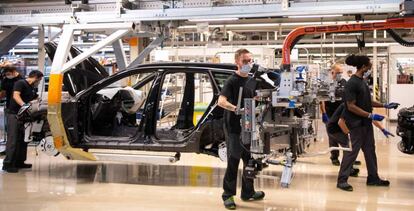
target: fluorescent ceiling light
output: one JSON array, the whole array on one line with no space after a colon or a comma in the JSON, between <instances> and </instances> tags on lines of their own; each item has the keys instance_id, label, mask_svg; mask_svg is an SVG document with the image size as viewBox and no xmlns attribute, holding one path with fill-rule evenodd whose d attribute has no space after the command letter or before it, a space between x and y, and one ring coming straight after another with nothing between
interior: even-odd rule
<instances>
[{"instance_id":1,"label":"fluorescent ceiling light","mask_svg":"<svg viewBox=\"0 0 414 211\"><path fill-rule=\"evenodd\" d=\"M190 19L187 21L192 22L207 22L222 21L234 21L239 19L237 18L210 18L208 19Z\"/></svg>"},{"instance_id":2,"label":"fluorescent ceiling light","mask_svg":"<svg viewBox=\"0 0 414 211\"><path fill-rule=\"evenodd\" d=\"M341 17L344 15L337 14L333 14L331 15L298 15L288 16L288 18L317 18L332 17Z\"/></svg>"}]
</instances>

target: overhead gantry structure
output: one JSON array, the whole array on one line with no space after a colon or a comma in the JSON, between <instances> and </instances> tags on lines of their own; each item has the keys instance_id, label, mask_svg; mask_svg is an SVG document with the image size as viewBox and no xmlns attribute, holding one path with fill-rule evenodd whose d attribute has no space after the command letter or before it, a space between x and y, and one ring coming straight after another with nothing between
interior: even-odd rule
<instances>
[{"instance_id":1,"label":"overhead gantry structure","mask_svg":"<svg viewBox=\"0 0 414 211\"><path fill-rule=\"evenodd\" d=\"M281 0L203 0L168 1L162 0L148 1L144 0L138 1L131 1L135 5L129 6L122 4L123 0L89 0L87 5L80 6L80 4L65 5L63 0L40 2L19 3L9 0L5 0L0 3L0 26L11 25L25 26L50 25L54 25L72 23L100 23L150 21L169 20L212 19L235 18L261 18L276 17L301 16L310 15L317 16L345 14L349 15L370 14L394 14L399 12L399 5L402 0L377 0L343 1L334 0L328 1L319 1L299 0L295 1Z\"/></svg>"}]
</instances>

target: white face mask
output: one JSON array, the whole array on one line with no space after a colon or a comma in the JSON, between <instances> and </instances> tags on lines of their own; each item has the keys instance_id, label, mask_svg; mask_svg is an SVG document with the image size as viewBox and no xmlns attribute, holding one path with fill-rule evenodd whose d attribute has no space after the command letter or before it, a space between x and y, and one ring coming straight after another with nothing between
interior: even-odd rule
<instances>
[{"instance_id":1,"label":"white face mask","mask_svg":"<svg viewBox=\"0 0 414 211\"><path fill-rule=\"evenodd\" d=\"M342 74L336 74L336 80L339 81L342 79Z\"/></svg>"},{"instance_id":2,"label":"white face mask","mask_svg":"<svg viewBox=\"0 0 414 211\"><path fill-rule=\"evenodd\" d=\"M240 69L240 72L243 73L248 74L249 73L251 69L251 65L247 64L243 65Z\"/></svg>"},{"instance_id":3,"label":"white face mask","mask_svg":"<svg viewBox=\"0 0 414 211\"><path fill-rule=\"evenodd\" d=\"M368 78L371 74L371 70L369 70L365 72L363 76L363 78Z\"/></svg>"},{"instance_id":4,"label":"white face mask","mask_svg":"<svg viewBox=\"0 0 414 211\"><path fill-rule=\"evenodd\" d=\"M7 79L11 79L15 78L15 76L6 76Z\"/></svg>"}]
</instances>

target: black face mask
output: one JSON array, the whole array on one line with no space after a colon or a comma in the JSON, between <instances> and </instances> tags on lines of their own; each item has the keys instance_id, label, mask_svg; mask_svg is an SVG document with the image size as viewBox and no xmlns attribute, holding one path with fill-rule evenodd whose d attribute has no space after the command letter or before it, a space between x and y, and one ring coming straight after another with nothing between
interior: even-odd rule
<instances>
[{"instance_id":1,"label":"black face mask","mask_svg":"<svg viewBox=\"0 0 414 211\"><path fill-rule=\"evenodd\" d=\"M39 86L40 82L40 80L36 80L33 84L32 86L35 87L35 88Z\"/></svg>"}]
</instances>

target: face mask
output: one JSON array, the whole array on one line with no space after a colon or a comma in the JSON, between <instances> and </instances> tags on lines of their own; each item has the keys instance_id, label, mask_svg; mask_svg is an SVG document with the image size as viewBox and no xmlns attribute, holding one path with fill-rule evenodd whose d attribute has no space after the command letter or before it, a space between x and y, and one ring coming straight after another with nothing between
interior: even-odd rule
<instances>
[{"instance_id":1,"label":"face mask","mask_svg":"<svg viewBox=\"0 0 414 211\"><path fill-rule=\"evenodd\" d=\"M371 74L371 70L369 70L365 72L363 76L363 78L368 78Z\"/></svg>"},{"instance_id":2,"label":"face mask","mask_svg":"<svg viewBox=\"0 0 414 211\"><path fill-rule=\"evenodd\" d=\"M252 67L248 64L246 64L242 66L240 70L241 74L242 73L248 74L250 72L251 68Z\"/></svg>"},{"instance_id":3,"label":"face mask","mask_svg":"<svg viewBox=\"0 0 414 211\"><path fill-rule=\"evenodd\" d=\"M15 78L15 76L6 76L7 79L11 79Z\"/></svg>"},{"instance_id":4,"label":"face mask","mask_svg":"<svg viewBox=\"0 0 414 211\"><path fill-rule=\"evenodd\" d=\"M40 83L40 81L37 81L33 83L34 88L35 87L39 87L38 86Z\"/></svg>"},{"instance_id":5,"label":"face mask","mask_svg":"<svg viewBox=\"0 0 414 211\"><path fill-rule=\"evenodd\" d=\"M340 81L342 78L342 74L336 74L336 81Z\"/></svg>"}]
</instances>

